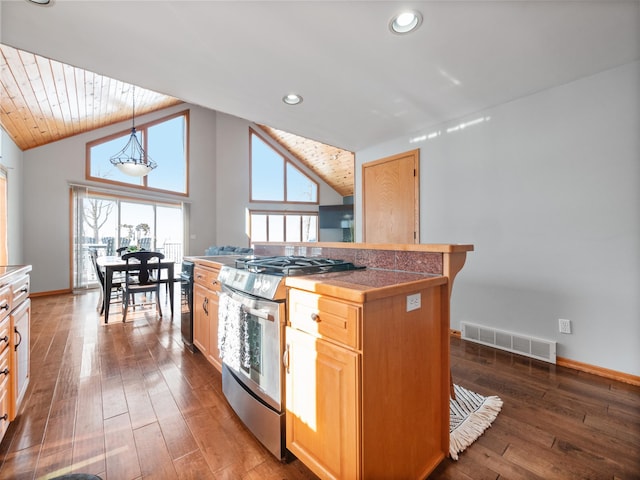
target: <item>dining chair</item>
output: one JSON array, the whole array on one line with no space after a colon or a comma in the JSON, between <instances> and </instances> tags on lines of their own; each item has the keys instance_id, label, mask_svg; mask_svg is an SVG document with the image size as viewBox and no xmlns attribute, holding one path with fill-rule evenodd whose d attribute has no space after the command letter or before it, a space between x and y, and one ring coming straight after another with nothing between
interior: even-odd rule
<instances>
[{"instance_id":1,"label":"dining chair","mask_svg":"<svg viewBox=\"0 0 640 480\"><path fill-rule=\"evenodd\" d=\"M101 293L98 307L100 308L100 315L104 314L104 298L108 293L110 303L120 303L121 299L120 296L122 289L122 284L124 280L124 277L114 277L112 281L111 292L105 292L105 282L104 273L97 264L98 253L96 249L89 249L89 253L90 259L95 271L96 276L100 285Z\"/></svg>"},{"instance_id":2,"label":"dining chair","mask_svg":"<svg viewBox=\"0 0 640 480\"><path fill-rule=\"evenodd\" d=\"M160 304L160 285L162 284L160 262L165 257L161 252L137 251L124 254L121 258L126 262L127 272L122 289L123 321L125 323L130 301L134 306L137 305L149 304L149 301L138 304L135 303L135 295L141 293L148 294L155 294L155 299L156 309L160 317L162 317L162 312ZM135 276L130 274L130 269L137 273Z\"/></svg>"},{"instance_id":3,"label":"dining chair","mask_svg":"<svg viewBox=\"0 0 640 480\"><path fill-rule=\"evenodd\" d=\"M151 237L144 237L140 239L138 243L141 250L149 251L151 249L152 239Z\"/></svg>"}]
</instances>

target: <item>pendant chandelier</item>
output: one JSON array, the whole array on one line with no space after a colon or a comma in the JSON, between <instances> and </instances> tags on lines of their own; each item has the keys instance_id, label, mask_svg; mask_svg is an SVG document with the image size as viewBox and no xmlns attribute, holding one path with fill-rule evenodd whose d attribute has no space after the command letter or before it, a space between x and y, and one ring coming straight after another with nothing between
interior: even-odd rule
<instances>
[{"instance_id":1,"label":"pendant chandelier","mask_svg":"<svg viewBox=\"0 0 640 480\"><path fill-rule=\"evenodd\" d=\"M133 102L132 125L131 134L127 143L124 148L115 155L110 158L110 162L120 170L124 174L136 177L143 177L150 173L157 165L147 154L137 138L135 124L135 87L133 87Z\"/></svg>"}]
</instances>

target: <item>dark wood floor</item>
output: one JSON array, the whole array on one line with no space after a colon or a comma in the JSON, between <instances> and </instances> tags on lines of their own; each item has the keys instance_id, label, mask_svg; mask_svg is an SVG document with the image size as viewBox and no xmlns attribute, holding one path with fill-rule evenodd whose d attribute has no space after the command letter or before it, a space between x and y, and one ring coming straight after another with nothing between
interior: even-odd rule
<instances>
[{"instance_id":1,"label":"dark wood floor","mask_svg":"<svg viewBox=\"0 0 640 480\"><path fill-rule=\"evenodd\" d=\"M42 479L72 472L95 473L108 480L148 479L312 479L316 477L297 461L282 465L254 440L228 407L220 391L220 376L200 355L187 352L181 344L179 319L156 319L154 312L138 312L124 325L116 312L108 326L95 313L96 293L35 298L32 304L32 377L22 413L10 427L0 446L0 479ZM455 382L482 394L501 396L504 408L489 430L454 462L447 458L429 478L438 479L640 479L640 388L616 382L452 339L452 368Z\"/></svg>"}]
</instances>

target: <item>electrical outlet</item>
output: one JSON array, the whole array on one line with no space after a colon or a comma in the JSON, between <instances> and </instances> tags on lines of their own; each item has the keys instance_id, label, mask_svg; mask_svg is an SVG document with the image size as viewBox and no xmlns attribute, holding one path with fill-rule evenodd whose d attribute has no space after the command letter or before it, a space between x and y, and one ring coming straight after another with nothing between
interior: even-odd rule
<instances>
[{"instance_id":1,"label":"electrical outlet","mask_svg":"<svg viewBox=\"0 0 640 480\"><path fill-rule=\"evenodd\" d=\"M569 334L571 334L571 321L567 319L559 319L559 329L560 333Z\"/></svg>"},{"instance_id":2,"label":"electrical outlet","mask_svg":"<svg viewBox=\"0 0 640 480\"><path fill-rule=\"evenodd\" d=\"M421 306L421 295L422 294L419 293L415 294L409 295L405 298L407 298L407 306L406 308L407 312L419 309Z\"/></svg>"}]
</instances>

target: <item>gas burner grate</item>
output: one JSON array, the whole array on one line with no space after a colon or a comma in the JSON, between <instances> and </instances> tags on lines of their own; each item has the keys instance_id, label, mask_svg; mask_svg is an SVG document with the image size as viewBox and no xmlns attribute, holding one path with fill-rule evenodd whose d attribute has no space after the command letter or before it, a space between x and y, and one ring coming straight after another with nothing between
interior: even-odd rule
<instances>
[{"instance_id":1,"label":"gas burner grate","mask_svg":"<svg viewBox=\"0 0 640 480\"><path fill-rule=\"evenodd\" d=\"M273 256L271 257L247 257L236 260L236 268L244 269L254 273L261 273L288 276L314 274L315 273L325 273L366 268L340 259L333 259L317 257L289 256Z\"/></svg>"}]
</instances>

